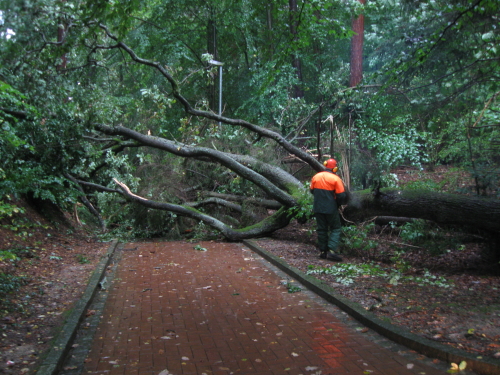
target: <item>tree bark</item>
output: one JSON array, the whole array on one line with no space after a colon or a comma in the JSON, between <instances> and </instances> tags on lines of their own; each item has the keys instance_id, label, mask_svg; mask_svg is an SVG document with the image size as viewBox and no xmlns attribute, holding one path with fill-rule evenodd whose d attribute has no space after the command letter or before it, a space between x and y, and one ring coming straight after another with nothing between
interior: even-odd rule
<instances>
[{"instance_id":1,"label":"tree bark","mask_svg":"<svg viewBox=\"0 0 500 375\"><path fill-rule=\"evenodd\" d=\"M227 194L223 194L207 191L203 191L205 192L201 192L201 196L207 196L225 200L239 202L250 201L252 204L261 206L270 209L277 210L283 206L278 202L273 200L269 200L250 197L242 196Z\"/></svg>"},{"instance_id":2,"label":"tree bark","mask_svg":"<svg viewBox=\"0 0 500 375\"><path fill-rule=\"evenodd\" d=\"M360 14L357 18L353 18L352 27L354 34L351 41L351 48L350 71L350 87L354 87L361 83L363 75L363 52L364 30L364 15ZM367 0L358 0L361 4L365 4Z\"/></svg>"},{"instance_id":3,"label":"tree bark","mask_svg":"<svg viewBox=\"0 0 500 375\"><path fill-rule=\"evenodd\" d=\"M439 224L458 225L484 230L494 233L500 233L500 200L433 192L421 190L382 189L377 192L362 191L351 193L351 198L349 204L344 211L346 219L357 221L368 217L381 216L398 216L430 220Z\"/></svg>"}]
</instances>

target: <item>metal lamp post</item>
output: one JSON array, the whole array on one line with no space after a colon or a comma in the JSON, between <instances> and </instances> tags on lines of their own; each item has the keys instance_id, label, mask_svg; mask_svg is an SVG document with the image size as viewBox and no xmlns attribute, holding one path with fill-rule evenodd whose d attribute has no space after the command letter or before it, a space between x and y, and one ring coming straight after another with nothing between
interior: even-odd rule
<instances>
[{"instance_id":1,"label":"metal lamp post","mask_svg":"<svg viewBox=\"0 0 500 375\"><path fill-rule=\"evenodd\" d=\"M209 60L209 64L216 66L218 66L219 70L219 111L218 113L220 117L222 113L222 67L224 64L224 63L214 60ZM219 125L220 127L221 123L219 120Z\"/></svg>"}]
</instances>

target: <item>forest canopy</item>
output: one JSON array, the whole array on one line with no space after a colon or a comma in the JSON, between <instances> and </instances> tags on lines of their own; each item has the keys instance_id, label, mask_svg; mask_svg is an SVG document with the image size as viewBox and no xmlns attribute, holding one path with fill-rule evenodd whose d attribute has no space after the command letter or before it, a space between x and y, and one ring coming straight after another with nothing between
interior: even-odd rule
<instances>
[{"instance_id":1,"label":"forest canopy","mask_svg":"<svg viewBox=\"0 0 500 375\"><path fill-rule=\"evenodd\" d=\"M308 1L212 0L103 2L59 0L0 0L0 219L15 210L13 199L24 196L48 200L67 210L80 201L79 216L86 222L98 223L103 230L128 230L134 237L177 236L193 227L209 227L234 240L273 232L295 218L304 219L310 214L307 181L328 156L339 160L341 175L351 191L399 187L391 169L400 166L431 169L439 165L454 165L471 173L475 184L455 193L486 196L497 206L499 195L500 99L499 2L494 0L422 0L327 0Z\"/></svg>"}]
</instances>

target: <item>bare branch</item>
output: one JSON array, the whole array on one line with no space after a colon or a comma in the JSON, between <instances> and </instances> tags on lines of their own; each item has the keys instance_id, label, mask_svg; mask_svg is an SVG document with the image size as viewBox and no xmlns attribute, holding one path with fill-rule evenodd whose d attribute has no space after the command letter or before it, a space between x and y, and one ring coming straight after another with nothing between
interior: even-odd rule
<instances>
[{"instance_id":1,"label":"bare branch","mask_svg":"<svg viewBox=\"0 0 500 375\"><path fill-rule=\"evenodd\" d=\"M179 142L175 142L170 140L149 135L145 135L138 132L122 126L111 127L100 124L95 124L96 128L106 134L113 135L120 135L125 136L150 147L160 149L181 157L192 157L199 158L204 157L215 161L233 171L243 178L252 182L261 188L265 192L285 206L290 207L295 206L297 203L294 197L288 194L279 188L260 173L237 161L237 156L219 151L210 148L190 146ZM295 187L301 187L300 183ZM293 176L290 177L295 180Z\"/></svg>"},{"instance_id":2,"label":"bare branch","mask_svg":"<svg viewBox=\"0 0 500 375\"><path fill-rule=\"evenodd\" d=\"M75 184L78 189L78 190L83 194L79 197L81 201L87 208L98 220L102 230L104 233L106 230L106 225L102 217L99 212L91 203L87 198L87 197L81 186L79 181L68 173L63 174L71 181Z\"/></svg>"},{"instance_id":3,"label":"bare branch","mask_svg":"<svg viewBox=\"0 0 500 375\"><path fill-rule=\"evenodd\" d=\"M189 202L185 203L185 205L196 208L211 204L214 204L226 207L231 209L237 212L242 212L242 208L241 205L235 204L223 199L217 198L213 197L215 198L208 198L204 200L196 202Z\"/></svg>"},{"instance_id":4,"label":"bare branch","mask_svg":"<svg viewBox=\"0 0 500 375\"><path fill-rule=\"evenodd\" d=\"M0 107L0 111L2 111L17 118L22 119L26 119L27 117L27 112L23 111L14 110L3 107Z\"/></svg>"},{"instance_id":5,"label":"bare branch","mask_svg":"<svg viewBox=\"0 0 500 375\"><path fill-rule=\"evenodd\" d=\"M262 236L275 231L288 225L290 218L286 210L282 208L273 215L265 219L257 224L245 229L236 230L222 222L191 207L187 207L183 205L179 205L154 201L145 198L132 193L126 185L118 180L114 179L115 183L120 186L121 194L131 200L149 208L169 211L180 215L189 217L198 221L201 221L207 225L217 230L228 239L233 241Z\"/></svg>"}]
</instances>

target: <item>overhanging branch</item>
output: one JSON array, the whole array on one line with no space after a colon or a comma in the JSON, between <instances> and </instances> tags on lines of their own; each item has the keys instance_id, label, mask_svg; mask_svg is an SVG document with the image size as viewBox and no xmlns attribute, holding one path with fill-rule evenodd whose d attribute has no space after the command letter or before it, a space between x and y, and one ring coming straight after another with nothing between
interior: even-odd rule
<instances>
[{"instance_id":1,"label":"overhanging branch","mask_svg":"<svg viewBox=\"0 0 500 375\"><path fill-rule=\"evenodd\" d=\"M282 204L287 207L295 206L297 203L294 197L288 194L266 178L260 173L237 161L234 155L209 148L190 146L179 142L140 133L131 129L121 126L116 126L112 127L101 124L96 124L96 129L108 135L120 135L125 136L147 146L163 150L178 156L200 158L205 157L215 161L236 173L243 178L252 182L273 198Z\"/></svg>"},{"instance_id":2,"label":"overhanging branch","mask_svg":"<svg viewBox=\"0 0 500 375\"><path fill-rule=\"evenodd\" d=\"M101 49L110 49L119 48L125 51L137 63L151 67L157 70L170 83L172 90L172 94L182 105L186 113L196 116L202 117L219 122L223 122L229 125L239 126L247 129L263 137L273 140L281 146L287 151L303 160L307 163L315 170L320 171L325 168L311 155L296 147L285 139L281 134L240 119L234 119L221 116L211 112L198 110L192 107L188 100L181 95L176 81L160 63L141 58L135 52L135 51L111 33L106 26L101 24L100 27L105 31L109 38L117 42L114 46L101 46L95 47Z\"/></svg>"}]
</instances>

